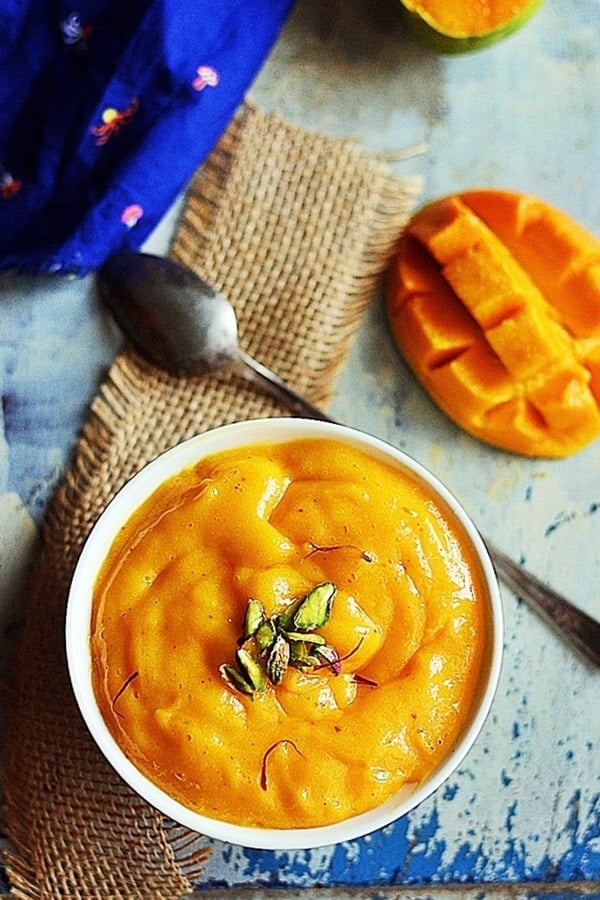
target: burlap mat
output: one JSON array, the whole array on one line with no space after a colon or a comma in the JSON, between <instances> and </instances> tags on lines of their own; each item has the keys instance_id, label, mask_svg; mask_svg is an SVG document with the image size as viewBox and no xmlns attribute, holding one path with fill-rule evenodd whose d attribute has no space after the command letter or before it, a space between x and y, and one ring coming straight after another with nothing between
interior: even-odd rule
<instances>
[{"instance_id":1,"label":"burlap mat","mask_svg":"<svg viewBox=\"0 0 600 900\"><path fill-rule=\"evenodd\" d=\"M151 367L126 348L115 361L97 397L65 483L52 499L34 568L19 663L10 695L5 786L7 830L12 849L6 862L15 897L175 898L189 892L200 877L209 843L167 821L124 786L92 743L76 709L68 681L63 643L64 610L69 583L81 546L97 517L119 487L157 453L198 432L234 420L285 413L277 403L231 375L176 380ZM354 145L306 132L245 106L191 184L171 253L229 296L238 312L242 345L314 401L324 404L366 305L373 295L418 192L418 182L392 176L387 167L359 151Z\"/></svg>"}]
</instances>

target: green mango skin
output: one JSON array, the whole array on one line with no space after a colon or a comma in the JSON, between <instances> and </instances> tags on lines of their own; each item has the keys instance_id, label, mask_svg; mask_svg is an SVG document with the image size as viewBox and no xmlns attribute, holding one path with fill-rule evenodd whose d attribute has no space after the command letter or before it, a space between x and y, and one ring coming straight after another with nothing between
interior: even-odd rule
<instances>
[{"instance_id":1,"label":"green mango skin","mask_svg":"<svg viewBox=\"0 0 600 900\"><path fill-rule=\"evenodd\" d=\"M533 0L523 9L521 13L509 22L488 32L479 35L459 37L446 34L436 29L433 24L422 15L410 8L411 0L399 0L411 31L420 42L437 53L448 54L457 54L468 53L484 49L506 38L521 28L543 4L546 0Z\"/></svg>"}]
</instances>

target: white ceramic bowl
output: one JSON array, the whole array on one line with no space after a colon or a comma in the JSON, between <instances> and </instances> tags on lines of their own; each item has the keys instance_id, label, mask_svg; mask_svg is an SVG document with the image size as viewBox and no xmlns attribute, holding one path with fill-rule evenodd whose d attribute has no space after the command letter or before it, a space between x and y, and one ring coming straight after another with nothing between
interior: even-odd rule
<instances>
[{"instance_id":1,"label":"white ceramic bowl","mask_svg":"<svg viewBox=\"0 0 600 900\"><path fill-rule=\"evenodd\" d=\"M477 530L457 500L434 476L404 453L373 437L347 427L318 421L285 418L247 421L217 428L182 443L158 457L137 474L116 496L96 523L84 547L75 571L69 595L66 622L66 646L69 671L76 699L84 719L99 748L122 778L140 795L156 808L179 823L207 836L244 846L262 849L306 849L351 840L385 826L410 811L436 790L461 763L482 728L494 696L500 672L503 635L502 607L496 576L485 546ZM92 684L90 632L93 591L98 572L120 527L162 482L206 456L226 449L266 442L282 442L299 438L335 438L387 462L409 470L445 502L461 524L476 553L487 590L488 618L490 625L487 653L478 693L474 701L471 715L459 738L440 766L415 788L404 789L383 805L335 824L318 827L291 829L273 829L246 827L210 818L190 810L148 780L127 758L110 733L97 706Z\"/></svg>"}]
</instances>

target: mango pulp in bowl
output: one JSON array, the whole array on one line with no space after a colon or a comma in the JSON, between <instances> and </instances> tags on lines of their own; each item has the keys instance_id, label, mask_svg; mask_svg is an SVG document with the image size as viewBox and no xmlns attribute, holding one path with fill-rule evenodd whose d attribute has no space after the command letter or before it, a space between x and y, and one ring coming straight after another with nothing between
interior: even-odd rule
<instances>
[{"instance_id":1,"label":"mango pulp in bowl","mask_svg":"<svg viewBox=\"0 0 600 900\"><path fill-rule=\"evenodd\" d=\"M341 425L297 419L270 419L227 425L182 443L150 463L121 490L98 520L83 550L70 589L66 628L68 666L77 701L93 738L120 776L154 807L192 830L240 845L266 849L311 848L356 838L392 822L429 796L463 760L484 723L498 681L502 646L502 613L496 578L482 539L455 497L418 463L382 441Z\"/></svg>"}]
</instances>

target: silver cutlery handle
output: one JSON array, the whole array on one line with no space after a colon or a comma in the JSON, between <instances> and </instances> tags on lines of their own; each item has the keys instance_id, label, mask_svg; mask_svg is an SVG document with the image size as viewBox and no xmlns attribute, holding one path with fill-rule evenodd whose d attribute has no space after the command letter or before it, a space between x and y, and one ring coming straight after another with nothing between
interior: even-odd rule
<instances>
[{"instance_id":1,"label":"silver cutlery handle","mask_svg":"<svg viewBox=\"0 0 600 900\"><path fill-rule=\"evenodd\" d=\"M545 620L594 664L600 667L600 623L512 560L486 540L487 548L498 575L510 587L524 600L534 607Z\"/></svg>"},{"instance_id":2,"label":"silver cutlery handle","mask_svg":"<svg viewBox=\"0 0 600 900\"><path fill-rule=\"evenodd\" d=\"M270 370L259 362L248 355L240 349L239 358L247 372L241 372L254 381L258 379L271 396L280 401L297 416L324 421L333 422L331 418L320 409L312 404L305 398L298 394Z\"/></svg>"}]
</instances>

